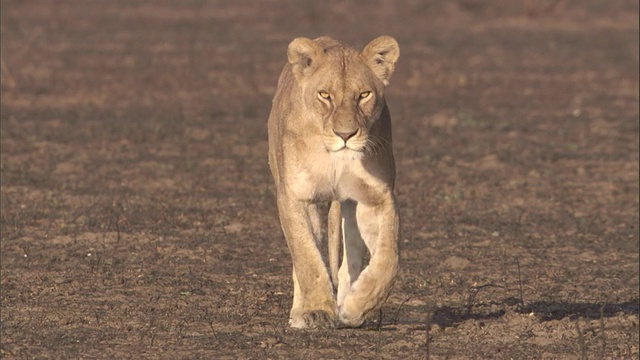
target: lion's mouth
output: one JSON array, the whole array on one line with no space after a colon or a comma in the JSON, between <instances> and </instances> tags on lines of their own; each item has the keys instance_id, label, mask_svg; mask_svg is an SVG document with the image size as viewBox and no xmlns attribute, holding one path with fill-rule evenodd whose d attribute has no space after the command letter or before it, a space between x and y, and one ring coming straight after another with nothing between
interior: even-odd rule
<instances>
[{"instance_id":1,"label":"lion's mouth","mask_svg":"<svg viewBox=\"0 0 640 360\"><path fill-rule=\"evenodd\" d=\"M354 144L349 144L349 142L337 141L330 145L327 143L327 149L331 155L333 157L340 160L354 160L361 159L364 155L364 146L357 146Z\"/></svg>"},{"instance_id":2,"label":"lion's mouth","mask_svg":"<svg viewBox=\"0 0 640 360\"><path fill-rule=\"evenodd\" d=\"M351 137L345 140L339 136L331 135L333 136L326 136L324 139L324 144L327 150L332 153L344 155L349 156L355 156L359 157L364 153L365 149L366 141L361 136L357 136Z\"/></svg>"},{"instance_id":3,"label":"lion's mouth","mask_svg":"<svg viewBox=\"0 0 640 360\"><path fill-rule=\"evenodd\" d=\"M326 144L329 151L334 152L351 151L358 152L362 152L364 147L354 143L349 142L345 142L341 140L337 140L339 141L335 141L331 144Z\"/></svg>"}]
</instances>

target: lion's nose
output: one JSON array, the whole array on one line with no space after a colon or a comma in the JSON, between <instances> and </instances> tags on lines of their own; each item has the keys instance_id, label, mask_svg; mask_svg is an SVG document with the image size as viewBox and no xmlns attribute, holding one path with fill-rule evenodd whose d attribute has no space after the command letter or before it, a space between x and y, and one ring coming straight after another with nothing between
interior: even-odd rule
<instances>
[{"instance_id":1,"label":"lion's nose","mask_svg":"<svg viewBox=\"0 0 640 360\"><path fill-rule=\"evenodd\" d=\"M349 132L341 132L334 130L333 130L335 134L341 138L346 142L352 137L357 134L358 130L357 128L355 131Z\"/></svg>"}]
</instances>

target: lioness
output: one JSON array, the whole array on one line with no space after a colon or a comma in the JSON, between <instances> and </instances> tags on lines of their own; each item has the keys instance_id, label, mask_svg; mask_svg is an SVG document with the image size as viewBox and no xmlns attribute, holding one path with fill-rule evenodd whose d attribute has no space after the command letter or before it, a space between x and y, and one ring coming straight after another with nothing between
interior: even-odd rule
<instances>
[{"instance_id":1,"label":"lioness","mask_svg":"<svg viewBox=\"0 0 640 360\"><path fill-rule=\"evenodd\" d=\"M381 306L390 292L398 267L398 250L399 220L394 193L395 167L392 151L390 114L384 98L384 91L399 56L399 46L393 37L382 36L372 40L361 53L327 36L315 39L295 38L287 48L288 62L281 73L268 122L269 164L275 183L280 222L292 257L294 293L289 325L295 328L334 328L340 320L345 326L360 326L367 313ZM331 270L331 280L318 248L321 241L321 221L317 202L331 201L329 216L329 262ZM342 263L338 271L340 237L343 245ZM332 283L338 290L335 298Z\"/></svg>"}]
</instances>

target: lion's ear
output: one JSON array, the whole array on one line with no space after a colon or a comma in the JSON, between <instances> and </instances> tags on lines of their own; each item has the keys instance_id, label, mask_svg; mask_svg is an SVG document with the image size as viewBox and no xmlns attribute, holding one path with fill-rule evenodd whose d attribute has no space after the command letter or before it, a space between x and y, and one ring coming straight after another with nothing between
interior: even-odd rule
<instances>
[{"instance_id":1,"label":"lion's ear","mask_svg":"<svg viewBox=\"0 0 640 360\"><path fill-rule=\"evenodd\" d=\"M289 63L293 66L292 70L295 76L299 79L308 74L315 64L314 63L322 53L321 47L309 38L300 37L293 40L288 47L287 54Z\"/></svg>"},{"instance_id":2,"label":"lion's ear","mask_svg":"<svg viewBox=\"0 0 640 360\"><path fill-rule=\"evenodd\" d=\"M399 57L399 47L397 42L393 37L387 36L380 36L369 43L362 52L362 55L370 68L371 68L377 77L387 86L394 70L395 64Z\"/></svg>"}]
</instances>

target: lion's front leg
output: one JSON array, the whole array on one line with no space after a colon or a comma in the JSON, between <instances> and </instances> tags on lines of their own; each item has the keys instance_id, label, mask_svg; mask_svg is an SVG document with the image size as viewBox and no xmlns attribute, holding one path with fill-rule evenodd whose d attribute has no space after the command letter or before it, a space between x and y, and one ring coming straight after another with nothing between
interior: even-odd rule
<instances>
[{"instance_id":1,"label":"lion's front leg","mask_svg":"<svg viewBox=\"0 0 640 360\"><path fill-rule=\"evenodd\" d=\"M339 317L344 324L350 326L358 326L362 324L368 312L380 307L391 291L398 268L398 253L399 219L394 196L390 193L388 197L381 203L373 206L357 203L356 217L360 233L371 254L370 262L351 286L339 307Z\"/></svg>"},{"instance_id":2,"label":"lion's front leg","mask_svg":"<svg viewBox=\"0 0 640 360\"><path fill-rule=\"evenodd\" d=\"M317 216L317 212L311 207L316 206L307 202L289 199L285 196L278 196L278 206L282 228L292 257L293 267L294 298L290 316L290 326L296 328L328 328L335 327L336 321L336 306L329 275L314 238L314 220L310 216Z\"/></svg>"}]
</instances>

